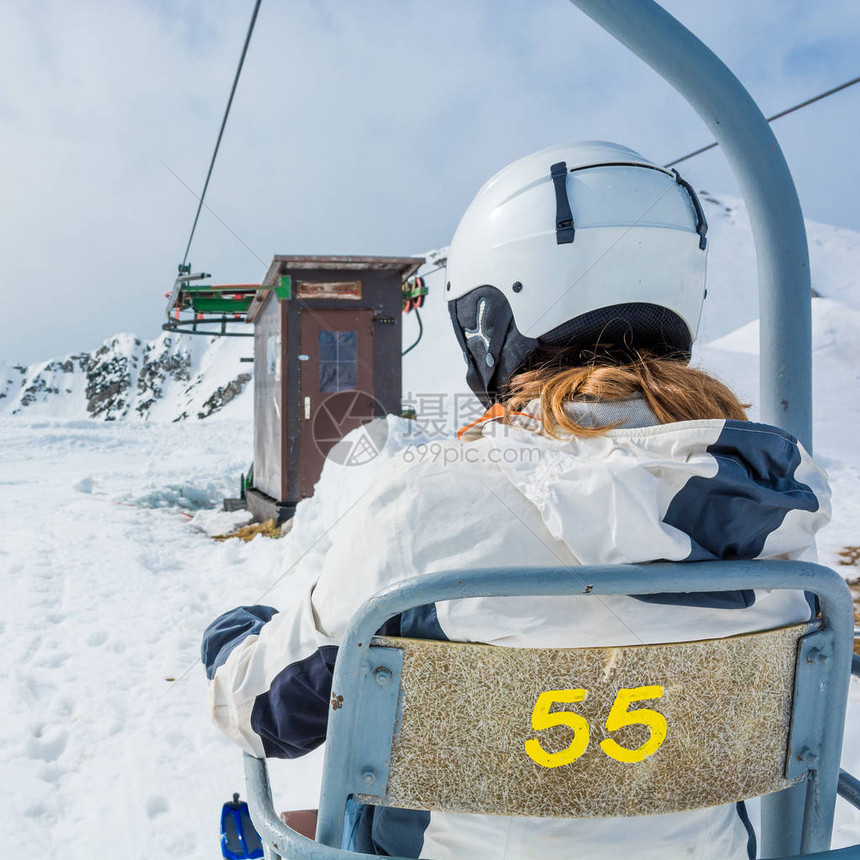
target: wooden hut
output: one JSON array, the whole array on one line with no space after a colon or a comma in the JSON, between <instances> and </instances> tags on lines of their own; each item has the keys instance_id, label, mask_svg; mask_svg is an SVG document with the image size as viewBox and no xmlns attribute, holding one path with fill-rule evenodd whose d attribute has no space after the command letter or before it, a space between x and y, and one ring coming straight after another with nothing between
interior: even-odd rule
<instances>
[{"instance_id":1,"label":"wooden hut","mask_svg":"<svg viewBox=\"0 0 860 860\"><path fill-rule=\"evenodd\" d=\"M401 411L401 334L402 284L425 260L411 257L275 256L261 287L248 307L247 320L254 325L254 473L246 493L247 505L259 522L273 517L279 522L291 517L299 500L311 496L328 453L358 462L373 456L372 440L364 440L365 450L331 450L346 433L378 416Z\"/></svg>"}]
</instances>

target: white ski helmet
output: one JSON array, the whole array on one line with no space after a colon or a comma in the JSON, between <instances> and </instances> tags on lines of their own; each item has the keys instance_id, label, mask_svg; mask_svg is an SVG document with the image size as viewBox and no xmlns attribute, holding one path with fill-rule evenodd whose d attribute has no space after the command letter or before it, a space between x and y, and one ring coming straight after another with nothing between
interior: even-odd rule
<instances>
[{"instance_id":1,"label":"white ski helmet","mask_svg":"<svg viewBox=\"0 0 860 860\"><path fill-rule=\"evenodd\" d=\"M679 174L652 163L630 149L610 142L591 141L550 147L507 165L482 187L464 215L453 238L448 257L446 295L454 328L468 366L467 382L487 407L495 400L512 374L541 346L566 345L573 350L615 345L633 347L688 360L698 327L705 290L707 222L694 190Z\"/></svg>"}]
</instances>

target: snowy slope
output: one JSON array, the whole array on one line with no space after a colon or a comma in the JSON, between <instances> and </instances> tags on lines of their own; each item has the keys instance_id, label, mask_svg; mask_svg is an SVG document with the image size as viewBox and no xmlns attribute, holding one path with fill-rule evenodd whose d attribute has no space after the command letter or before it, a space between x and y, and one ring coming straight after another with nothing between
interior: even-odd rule
<instances>
[{"instance_id":1,"label":"snowy slope","mask_svg":"<svg viewBox=\"0 0 860 860\"><path fill-rule=\"evenodd\" d=\"M92 352L66 356L27 366L0 364L0 415L34 418L169 421L213 416L250 418L252 413L252 364L239 361L251 355L251 340L240 338L208 338L164 333L149 342L128 334L117 334ZM699 362L719 371L754 404L758 385L753 363L733 360L723 353L749 354L755 346L755 333L738 331L758 319L754 246L744 203L740 200L701 193L710 228L708 291L696 354ZM446 249L428 252L423 270L431 293L421 314L425 332L419 344L404 360L404 400L428 415L435 428L454 429L480 408L463 381L463 364L451 327L444 298ZM838 321L841 309L860 310L857 261L860 250L860 233L807 221L814 293L832 302L832 318ZM415 313L405 317L403 341L408 346L419 336ZM833 350L828 325L816 323L816 348ZM837 349L848 352L836 363L854 367L853 339L839 339ZM825 302L814 301L817 321ZM847 320L840 322L842 332L854 325ZM737 331L735 339L721 340Z\"/></svg>"},{"instance_id":2,"label":"snowy slope","mask_svg":"<svg viewBox=\"0 0 860 860\"><path fill-rule=\"evenodd\" d=\"M197 663L201 630L229 595L253 602L276 574L281 550L276 541L214 543L201 529L228 530L241 516L213 513L223 496L235 494L237 478L250 462L250 426L244 421L190 422L157 425L132 422L0 420L0 516L5 527L0 552L3 600L0 604L0 645L5 656L0 673L0 779L11 805L0 856L78 858L220 857L217 835L220 804L241 787L240 758L210 727L205 712L206 683ZM27 847L19 853L8 851L13 844Z\"/></svg>"},{"instance_id":3,"label":"snowy slope","mask_svg":"<svg viewBox=\"0 0 860 860\"><path fill-rule=\"evenodd\" d=\"M105 421L128 420L156 420L169 421L208 417L217 414L221 417L251 417L252 364L241 362L239 358L252 355L252 340L244 338L215 338L165 333L150 341L144 341L131 334L119 334L106 341L91 353L83 353L34 364L29 367L0 364L0 415L36 418L95 419Z\"/></svg>"},{"instance_id":4,"label":"snowy slope","mask_svg":"<svg viewBox=\"0 0 860 860\"><path fill-rule=\"evenodd\" d=\"M7 786L4 844L28 846L25 852L0 856L50 856L65 860L177 858L212 860L219 856L217 829L220 806L236 790L244 793L240 754L209 722L205 707L207 686L198 655L202 630L217 614L236 605L261 602L283 607L309 585L290 576L289 563L303 553L325 553L325 540L314 546L297 531L282 540L215 543L206 535L228 530L242 518L211 509L233 488L251 453L249 421L190 422L157 425L134 422L50 421L37 422L0 420L0 520L4 525L0 564L4 598L0 605L0 645L4 658L0 671L0 784ZM305 808L317 802L322 752L303 759L273 763L272 774L279 808ZM844 765L860 773L860 684L853 684ZM860 817L840 812L837 845L860 839ZM315 512L333 519L339 511ZM341 487L350 496L357 488Z\"/></svg>"},{"instance_id":5,"label":"snowy slope","mask_svg":"<svg viewBox=\"0 0 860 860\"><path fill-rule=\"evenodd\" d=\"M253 457L249 383L216 414L241 420L170 422L184 413L194 419L213 395L252 367L237 360L249 352L248 341L158 338L150 344L120 335L106 343L104 353L0 373L0 479L0 579L4 598L0 603L0 701L0 783L7 788L4 846L25 846L16 856L49 856L79 860L101 857L210 859L220 856L217 833L220 804L243 787L240 754L207 722L206 682L197 658L201 631L212 618L233 605L260 602L283 606L305 586L290 576L289 562L303 552L324 553L325 541L311 547L297 530L281 541L213 542L209 537L243 520L215 510L224 496L236 494L238 478ZM834 521L821 540L822 560L835 567L840 547L860 544L860 460L853 432L860 419L858 332L860 308L860 234L810 223L815 321L816 455L830 471L835 488ZM744 208L739 201L706 202L711 228L709 291L697 359L755 401L757 346L754 254ZM404 398L420 406L418 426L429 438L462 421L476 403L462 383L463 366L444 303L444 269L428 275L431 292L422 315L426 334L405 360ZM272 767L278 803L283 808L311 806L317 796L321 753ZM860 774L860 684L853 684L843 763ZM860 841L860 817L840 807L835 845ZM417 336L415 314L407 316L404 344ZM445 252L430 256L425 272L437 266ZM359 488L343 485L344 500Z\"/></svg>"}]
</instances>

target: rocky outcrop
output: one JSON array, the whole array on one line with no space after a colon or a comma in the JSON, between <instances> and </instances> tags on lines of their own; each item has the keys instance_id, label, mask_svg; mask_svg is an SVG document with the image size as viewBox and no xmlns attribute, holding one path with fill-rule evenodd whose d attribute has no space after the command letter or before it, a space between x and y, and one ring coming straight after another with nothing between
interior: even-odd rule
<instances>
[{"instance_id":1,"label":"rocky outcrop","mask_svg":"<svg viewBox=\"0 0 860 860\"><path fill-rule=\"evenodd\" d=\"M186 382L190 379L191 355L189 350L171 351L173 341L169 336L161 340L146 344L143 357L143 363L137 380L137 403L135 408L140 418L145 418L154 405L163 397L165 381L171 379L180 382Z\"/></svg>"},{"instance_id":2,"label":"rocky outcrop","mask_svg":"<svg viewBox=\"0 0 860 860\"><path fill-rule=\"evenodd\" d=\"M127 355L117 349L119 344L116 338L108 344L104 344L95 353L87 368L87 382L86 386L87 410L91 417L110 421L125 417L128 406L128 394L131 387L132 373L137 368L138 358L134 353ZM134 343L135 347L140 347L141 341L135 338Z\"/></svg>"},{"instance_id":3,"label":"rocky outcrop","mask_svg":"<svg viewBox=\"0 0 860 860\"><path fill-rule=\"evenodd\" d=\"M208 417L221 409L221 408L243 392L247 383L251 381L252 377L251 373L246 372L240 374L223 387L219 387L205 402L201 410L197 415L198 419L203 419Z\"/></svg>"},{"instance_id":4,"label":"rocky outcrop","mask_svg":"<svg viewBox=\"0 0 860 860\"><path fill-rule=\"evenodd\" d=\"M250 371L239 363L242 354L251 350L241 340L197 337L164 333L153 341L144 341L129 334L119 334L106 341L92 352L76 354L26 367L18 365L0 365L0 416L88 418L104 421L131 420L185 420L190 417L204 419L220 413L227 404L233 404L231 415L251 416Z\"/></svg>"}]
</instances>

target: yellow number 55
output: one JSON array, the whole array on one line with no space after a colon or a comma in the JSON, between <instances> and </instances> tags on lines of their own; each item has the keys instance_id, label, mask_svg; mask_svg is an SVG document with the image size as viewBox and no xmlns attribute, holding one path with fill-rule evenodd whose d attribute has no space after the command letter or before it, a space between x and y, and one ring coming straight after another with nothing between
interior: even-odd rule
<instances>
[{"instance_id":1,"label":"yellow number 55","mask_svg":"<svg viewBox=\"0 0 860 860\"><path fill-rule=\"evenodd\" d=\"M667 733L667 722L664 715L650 708L628 709L632 703L663 697L664 687L657 685L623 688L618 691L605 723L606 731L612 732L629 725L643 725L650 729L650 737L639 747L631 750L618 744L615 740L608 738L600 742L600 747L608 757L623 763L638 763L654 754L665 741ZM525 751L532 760L543 767L552 768L568 764L580 757L586 751L590 737L590 727L585 718L578 714L568 711L549 711L554 703L564 704L584 701L588 694L586 689L575 689L546 691L539 695L531 716L532 729L538 731L557 726L567 726L575 731L573 739L568 747L558 752L549 753L544 750L537 739L525 740Z\"/></svg>"}]
</instances>

